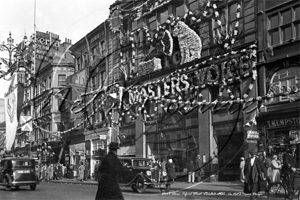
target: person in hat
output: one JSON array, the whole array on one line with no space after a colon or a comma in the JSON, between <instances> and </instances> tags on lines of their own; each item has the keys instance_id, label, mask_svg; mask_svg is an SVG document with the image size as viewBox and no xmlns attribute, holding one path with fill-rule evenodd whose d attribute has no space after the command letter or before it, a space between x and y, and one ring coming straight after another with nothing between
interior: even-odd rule
<instances>
[{"instance_id":1,"label":"person in hat","mask_svg":"<svg viewBox=\"0 0 300 200\"><path fill-rule=\"evenodd\" d=\"M98 169L99 174L98 189L96 195L96 200L107 199L119 199L123 200L124 198L118 183L118 176L121 172L122 168L122 165L117 156L117 149L119 149L119 144L114 142L111 142L109 146L109 153L104 157L102 162Z\"/></svg>"},{"instance_id":2,"label":"person in hat","mask_svg":"<svg viewBox=\"0 0 300 200\"><path fill-rule=\"evenodd\" d=\"M241 183L244 183L245 175L244 175L245 161L244 157L241 157L240 160L240 179Z\"/></svg>"},{"instance_id":3,"label":"person in hat","mask_svg":"<svg viewBox=\"0 0 300 200\"><path fill-rule=\"evenodd\" d=\"M261 180L265 180L265 179L262 175L263 173L263 169L260 167L264 164L260 163L262 161L256 157L256 151L253 151L253 150L249 152L250 156L245 162L244 175L245 175L244 192L247 193L251 193L251 198L249 199L253 199L253 195L255 200L259 196L257 195L260 190L261 192L261 189L259 183ZM255 192L255 196L254 194Z\"/></svg>"},{"instance_id":4,"label":"person in hat","mask_svg":"<svg viewBox=\"0 0 300 200\"><path fill-rule=\"evenodd\" d=\"M284 181L286 184L287 185L289 194L291 195L294 189L294 174L296 171L297 170L296 165L297 164L296 159L296 145L290 145L287 152L284 153L283 157L283 161L282 172L284 176Z\"/></svg>"}]
</instances>

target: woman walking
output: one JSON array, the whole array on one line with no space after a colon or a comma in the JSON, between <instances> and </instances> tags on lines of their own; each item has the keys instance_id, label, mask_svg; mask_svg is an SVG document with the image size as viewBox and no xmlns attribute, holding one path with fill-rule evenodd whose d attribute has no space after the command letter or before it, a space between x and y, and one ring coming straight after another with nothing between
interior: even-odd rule
<instances>
[{"instance_id":1,"label":"woman walking","mask_svg":"<svg viewBox=\"0 0 300 200\"><path fill-rule=\"evenodd\" d=\"M282 166L280 160L279 162L278 157L277 155L273 155L271 165L272 170L271 177L271 182L280 182L280 170Z\"/></svg>"},{"instance_id":2,"label":"woman walking","mask_svg":"<svg viewBox=\"0 0 300 200\"><path fill-rule=\"evenodd\" d=\"M81 181L85 180L84 179L84 173L85 167L83 163L84 162L81 162L79 167L78 170L79 174L79 178L77 178Z\"/></svg>"}]
</instances>

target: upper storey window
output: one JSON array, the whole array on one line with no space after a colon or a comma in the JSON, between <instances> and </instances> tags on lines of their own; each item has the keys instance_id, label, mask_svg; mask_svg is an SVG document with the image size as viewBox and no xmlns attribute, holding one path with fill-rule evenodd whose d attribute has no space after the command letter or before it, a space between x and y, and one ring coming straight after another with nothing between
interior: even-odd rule
<instances>
[{"instance_id":1,"label":"upper storey window","mask_svg":"<svg viewBox=\"0 0 300 200\"><path fill-rule=\"evenodd\" d=\"M299 67L291 67L283 69L282 69L276 72L273 76L271 80L271 84L270 86L269 93L272 91L275 95L279 93L285 93L291 90L295 91L295 87L300 88L300 72ZM283 96L274 98L272 102L288 101L290 97L291 98L295 99L299 99L300 95L299 93L298 93L287 96Z\"/></svg>"},{"instance_id":2,"label":"upper storey window","mask_svg":"<svg viewBox=\"0 0 300 200\"><path fill-rule=\"evenodd\" d=\"M295 6L278 12L276 12L268 16L268 44L272 46L273 45L278 45L300 37L300 8L299 6Z\"/></svg>"}]
</instances>

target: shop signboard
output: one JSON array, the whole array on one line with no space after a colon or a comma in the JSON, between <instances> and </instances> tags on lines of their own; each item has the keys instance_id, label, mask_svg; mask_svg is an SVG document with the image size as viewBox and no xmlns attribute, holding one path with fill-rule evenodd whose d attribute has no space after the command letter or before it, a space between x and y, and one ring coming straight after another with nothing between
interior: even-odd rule
<instances>
[{"instance_id":1,"label":"shop signboard","mask_svg":"<svg viewBox=\"0 0 300 200\"><path fill-rule=\"evenodd\" d=\"M259 132L252 130L248 130L247 133L247 140L259 140Z\"/></svg>"}]
</instances>

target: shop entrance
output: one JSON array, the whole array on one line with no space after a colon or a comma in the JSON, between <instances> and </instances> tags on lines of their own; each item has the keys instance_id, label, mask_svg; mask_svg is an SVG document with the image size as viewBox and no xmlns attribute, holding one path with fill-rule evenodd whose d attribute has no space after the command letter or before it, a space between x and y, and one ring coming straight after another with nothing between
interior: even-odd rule
<instances>
[{"instance_id":1,"label":"shop entrance","mask_svg":"<svg viewBox=\"0 0 300 200\"><path fill-rule=\"evenodd\" d=\"M243 148L241 148L244 143L244 139L243 134L242 132L237 134L233 134L231 138L229 139L229 135L219 135L218 138L218 147L221 151L224 145L224 148L220 153L218 157L219 165L219 181L234 181L239 180L240 173L239 168L240 163L240 159L243 155ZM227 143L228 138L229 140Z\"/></svg>"}]
</instances>

